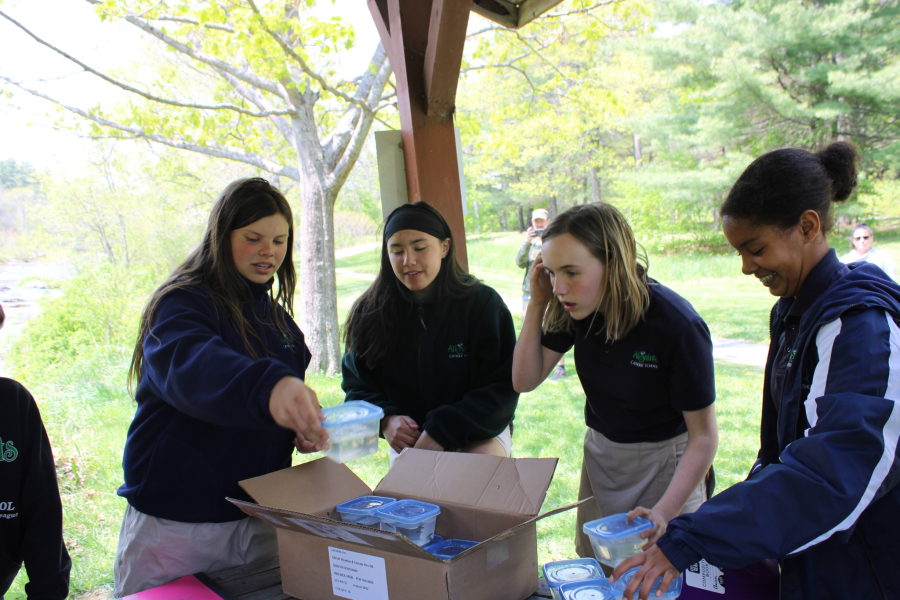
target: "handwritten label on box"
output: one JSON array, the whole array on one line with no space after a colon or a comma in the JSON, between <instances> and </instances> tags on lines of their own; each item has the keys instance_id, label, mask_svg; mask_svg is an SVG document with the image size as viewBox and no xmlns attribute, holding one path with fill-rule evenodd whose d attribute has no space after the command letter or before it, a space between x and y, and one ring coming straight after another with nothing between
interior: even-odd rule
<instances>
[{"instance_id":1,"label":"handwritten label on box","mask_svg":"<svg viewBox=\"0 0 900 600\"><path fill-rule=\"evenodd\" d=\"M349 551L333 547L329 547L333 595L354 600L389 600L385 562L383 558Z\"/></svg>"},{"instance_id":2,"label":"handwritten label on box","mask_svg":"<svg viewBox=\"0 0 900 600\"><path fill-rule=\"evenodd\" d=\"M725 594L725 584L723 571L717 567L701 559L700 562L689 566L685 573L685 584L688 586L709 591L718 594Z\"/></svg>"}]
</instances>

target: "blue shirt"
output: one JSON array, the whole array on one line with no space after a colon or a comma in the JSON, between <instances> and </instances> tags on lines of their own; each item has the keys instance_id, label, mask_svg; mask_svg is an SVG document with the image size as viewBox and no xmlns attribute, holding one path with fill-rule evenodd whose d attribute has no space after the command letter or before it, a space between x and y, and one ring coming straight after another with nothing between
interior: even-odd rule
<instances>
[{"instance_id":1,"label":"blue shirt","mask_svg":"<svg viewBox=\"0 0 900 600\"><path fill-rule=\"evenodd\" d=\"M607 342L602 315L598 315L591 327L592 315L575 323L574 331L547 333L542 336L542 345L553 351L564 353L574 345L576 369L586 395L585 419L588 426L617 443L653 442L671 439L687 430L682 411L701 410L715 401L714 371L710 333L704 321L687 301L670 289L650 280L650 303L644 319L621 339L611 343Z\"/></svg>"}]
</instances>

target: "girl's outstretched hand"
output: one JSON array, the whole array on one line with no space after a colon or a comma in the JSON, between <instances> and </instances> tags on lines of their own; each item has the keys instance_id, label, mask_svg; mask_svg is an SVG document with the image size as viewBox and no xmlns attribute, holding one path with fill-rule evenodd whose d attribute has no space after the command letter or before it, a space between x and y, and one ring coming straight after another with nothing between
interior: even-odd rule
<instances>
[{"instance_id":1,"label":"girl's outstretched hand","mask_svg":"<svg viewBox=\"0 0 900 600\"><path fill-rule=\"evenodd\" d=\"M648 540L642 547L642 551L646 551L656 543L656 542L666 531L669 519L661 510L655 507L651 509L642 507L638 507L628 513L627 519L629 523L637 517L642 517L650 521L655 526L640 533L640 537Z\"/></svg>"},{"instance_id":2,"label":"girl's outstretched hand","mask_svg":"<svg viewBox=\"0 0 900 600\"><path fill-rule=\"evenodd\" d=\"M618 565L610 576L609 580L612 584L632 568L642 566L640 570L636 573L624 591L623 600L635 600L639 597L634 592L641 586L640 600L646 600L656 597L657 590L661 594L666 590L671 582L679 576L678 572L658 546L654 546L649 550L628 558ZM653 586L659 577L663 578L658 590Z\"/></svg>"},{"instance_id":3,"label":"girl's outstretched hand","mask_svg":"<svg viewBox=\"0 0 900 600\"><path fill-rule=\"evenodd\" d=\"M321 423L324 417L315 392L300 379L295 377L283 377L274 387L270 395L269 404L270 413L273 419L279 426L294 431L298 439L306 443L296 447L302 452L309 452L321 450L327 447L328 435Z\"/></svg>"}]
</instances>

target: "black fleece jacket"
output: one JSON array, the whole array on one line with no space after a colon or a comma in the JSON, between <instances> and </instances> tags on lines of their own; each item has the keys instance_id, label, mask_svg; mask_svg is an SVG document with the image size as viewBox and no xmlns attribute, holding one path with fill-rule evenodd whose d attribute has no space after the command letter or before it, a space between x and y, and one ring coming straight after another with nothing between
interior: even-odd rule
<instances>
[{"instance_id":1,"label":"black fleece jacket","mask_svg":"<svg viewBox=\"0 0 900 600\"><path fill-rule=\"evenodd\" d=\"M67 597L71 562L62 537L62 509L51 447L36 404L30 393L18 382L0 377L0 597L8 590L24 561L29 581L25 586L25 592L29 600L59 600Z\"/></svg>"},{"instance_id":2,"label":"black fleece jacket","mask_svg":"<svg viewBox=\"0 0 900 600\"><path fill-rule=\"evenodd\" d=\"M414 419L420 428L446 449L458 449L474 441L490 439L498 435L512 422L518 398L511 381L512 358L516 340L511 314L499 295L490 287L479 283L468 296L446 303L440 314L435 314L436 304L431 300L420 303L413 301L404 287L400 290L409 303L409 308L395 336L397 342L389 360L373 370L357 360L349 349L342 362L342 387L346 394L345 401L364 400L383 408L386 416L405 415Z\"/></svg>"}]
</instances>

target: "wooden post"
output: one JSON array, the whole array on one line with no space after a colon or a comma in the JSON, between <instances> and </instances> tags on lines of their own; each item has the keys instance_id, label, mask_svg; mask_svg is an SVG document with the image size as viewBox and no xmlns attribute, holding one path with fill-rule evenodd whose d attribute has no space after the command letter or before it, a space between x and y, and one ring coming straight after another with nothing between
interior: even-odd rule
<instances>
[{"instance_id":1,"label":"wooden post","mask_svg":"<svg viewBox=\"0 0 900 600\"><path fill-rule=\"evenodd\" d=\"M466 31L472 0L368 0L368 5L395 73L408 192L410 202L425 200L437 208L443 215L452 229L457 246L457 258L467 270L467 253L453 118L455 101Z\"/></svg>"}]
</instances>

